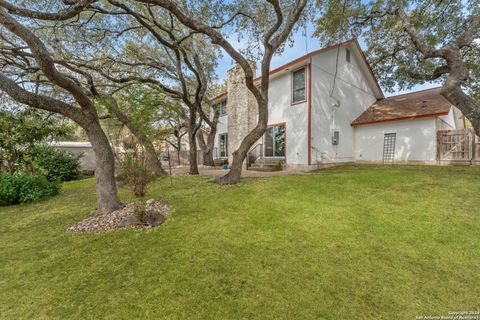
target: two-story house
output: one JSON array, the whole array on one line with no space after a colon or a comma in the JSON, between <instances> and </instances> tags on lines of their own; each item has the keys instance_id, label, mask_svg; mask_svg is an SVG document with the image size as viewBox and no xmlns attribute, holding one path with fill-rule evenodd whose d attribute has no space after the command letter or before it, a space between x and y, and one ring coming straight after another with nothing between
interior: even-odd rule
<instances>
[{"instance_id":1,"label":"two-story house","mask_svg":"<svg viewBox=\"0 0 480 320\"><path fill-rule=\"evenodd\" d=\"M464 120L461 112L441 96L438 88L395 97L385 98L365 56L356 40L350 40L338 45L324 48L301 57L270 72L269 105L269 119L267 132L252 148L253 158L259 162L282 162L290 169L307 169L323 164L360 161L379 162L389 160L400 162L412 161L425 163L436 162L436 130L464 128ZM237 66L228 71L227 91L213 99L220 109L220 114L215 145L215 157L229 159L247 133L257 124L257 102L244 84L243 70Z\"/></svg>"}]
</instances>

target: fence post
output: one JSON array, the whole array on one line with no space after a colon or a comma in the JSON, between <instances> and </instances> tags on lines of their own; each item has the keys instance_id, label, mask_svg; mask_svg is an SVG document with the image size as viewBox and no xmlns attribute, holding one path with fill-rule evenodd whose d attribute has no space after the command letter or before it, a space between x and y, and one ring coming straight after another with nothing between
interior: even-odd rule
<instances>
[{"instance_id":1,"label":"fence post","mask_svg":"<svg viewBox=\"0 0 480 320\"><path fill-rule=\"evenodd\" d=\"M470 146L471 152L470 160L472 166L474 163L476 151L476 135L474 130L472 129L470 129L470 133L472 137Z\"/></svg>"},{"instance_id":2,"label":"fence post","mask_svg":"<svg viewBox=\"0 0 480 320\"><path fill-rule=\"evenodd\" d=\"M437 164L440 165L441 161L440 162L441 150L441 138L440 140L441 135L441 131L437 131L437 137L436 135L437 141L437 148L436 150L437 154L436 156L437 160Z\"/></svg>"}]
</instances>

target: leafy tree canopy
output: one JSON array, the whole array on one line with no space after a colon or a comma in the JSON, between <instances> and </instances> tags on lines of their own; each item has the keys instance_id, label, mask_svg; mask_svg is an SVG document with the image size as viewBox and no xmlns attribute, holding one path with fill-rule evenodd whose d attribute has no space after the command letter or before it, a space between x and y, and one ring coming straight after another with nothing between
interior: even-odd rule
<instances>
[{"instance_id":1,"label":"leafy tree canopy","mask_svg":"<svg viewBox=\"0 0 480 320\"><path fill-rule=\"evenodd\" d=\"M55 115L38 110L29 108L25 110L15 111L0 110L0 169L4 165L11 175L16 169L24 164L25 156L34 145L43 142L51 141L64 137L70 133L71 127L63 124L59 124L59 119Z\"/></svg>"},{"instance_id":2,"label":"leafy tree canopy","mask_svg":"<svg viewBox=\"0 0 480 320\"><path fill-rule=\"evenodd\" d=\"M447 73L440 73L437 78L435 72L439 73L438 69L444 65L444 59L437 57L430 57L421 52L412 41L412 37L405 29L405 25L399 15L398 1L377 0L370 2L355 0L346 0L342 1L330 0L325 3L318 0L319 17L316 21L316 36L325 44L330 44L346 38L361 37L367 43L367 54L376 75L384 88L391 92L397 89L408 89L414 85L432 81L442 84L445 80ZM480 15L480 0L455 1L447 0L410 0L404 2L404 10L411 24L415 27L427 46L438 49L456 41L463 35L474 17ZM470 42L461 48L463 59L470 71L470 78L463 84L471 94L479 89L480 73L480 34L478 25Z\"/></svg>"}]
</instances>

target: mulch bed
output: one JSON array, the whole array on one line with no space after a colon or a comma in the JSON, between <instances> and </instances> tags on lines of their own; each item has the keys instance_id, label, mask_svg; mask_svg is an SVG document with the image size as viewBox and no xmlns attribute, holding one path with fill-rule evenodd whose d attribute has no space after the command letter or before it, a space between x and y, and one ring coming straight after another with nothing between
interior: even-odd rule
<instances>
[{"instance_id":1,"label":"mulch bed","mask_svg":"<svg viewBox=\"0 0 480 320\"><path fill-rule=\"evenodd\" d=\"M157 226L163 223L168 214L169 208L166 202L151 199L145 202L138 202L126 204L124 207L108 214L99 214L91 216L71 226L68 231L79 233L89 233L100 232L122 228L149 228ZM142 208L144 212L144 216L141 221L137 215L138 208Z\"/></svg>"}]
</instances>

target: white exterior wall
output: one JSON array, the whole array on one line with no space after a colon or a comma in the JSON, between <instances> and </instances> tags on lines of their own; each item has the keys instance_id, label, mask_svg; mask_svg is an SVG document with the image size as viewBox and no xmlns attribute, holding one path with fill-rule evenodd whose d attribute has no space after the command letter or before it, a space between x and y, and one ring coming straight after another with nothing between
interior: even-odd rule
<instances>
[{"instance_id":1,"label":"white exterior wall","mask_svg":"<svg viewBox=\"0 0 480 320\"><path fill-rule=\"evenodd\" d=\"M281 124L285 123L286 129L286 158L288 164L308 164L307 152L308 136L307 130L308 124L308 109L307 102L291 105L291 72L286 72L283 74L271 79L270 83L269 98L269 118L268 125ZM228 132L228 116L223 116L219 118L215 143L215 147L218 147L218 135ZM263 144L263 138L257 142ZM227 113L229 112L227 102ZM231 152L235 150L228 150Z\"/></svg>"},{"instance_id":2,"label":"white exterior wall","mask_svg":"<svg viewBox=\"0 0 480 320\"><path fill-rule=\"evenodd\" d=\"M415 161L428 163L436 161L436 118L427 118L423 119L384 122L376 124L363 125L356 127L355 134L355 161L381 162L383 159L383 152L384 134L389 133L396 133L395 162Z\"/></svg>"},{"instance_id":3,"label":"white exterior wall","mask_svg":"<svg viewBox=\"0 0 480 320\"><path fill-rule=\"evenodd\" d=\"M288 70L283 71L271 78L269 92L269 118L268 125L272 125L286 123L286 161L288 165L297 165L304 166L308 165L308 102L291 105L292 88L292 72L304 67L310 62L312 71L311 94L311 164L354 161L354 130L351 126L351 122L377 100L364 72L359 65L365 63L357 56L355 47L350 47L351 55L351 63L346 63L346 48L341 46L338 58L338 68L333 99L329 97L332 90L337 54L337 50L333 49L316 55L309 61L304 61ZM220 117L214 146L218 148L218 135L227 132L228 125L226 117ZM340 131L339 145L334 146L331 142L333 131ZM340 100L340 107L333 109L333 104ZM264 143L261 138L259 143Z\"/></svg>"},{"instance_id":4,"label":"white exterior wall","mask_svg":"<svg viewBox=\"0 0 480 320\"><path fill-rule=\"evenodd\" d=\"M311 88L312 92L311 115L311 164L354 161L354 141L355 133L350 123L377 100L368 82L364 73L360 68L358 59L353 48L351 48L351 62L346 64L345 55L345 47L341 47L339 55L337 78L333 95L334 99L329 97L332 89L337 55L337 50L331 50L312 57L311 62L312 79ZM286 158L288 165L308 165L308 106L307 102L291 105L292 88L292 72L305 66L296 66L286 73L271 80L269 94L269 125L286 123ZM340 143L334 147L331 142L333 131L340 131ZM340 101L340 107L335 109L332 118L332 106L336 101Z\"/></svg>"},{"instance_id":5,"label":"white exterior wall","mask_svg":"<svg viewBox=\"0 0 480 320\"><path fill-rule=\"evenodd\" d=\"M457 107L453 106L452 107L452 108L456 129L465 129L465 119L463 114Z\"/></svg>"},{"instance_id":6,"label":"white exterior wall","mask_svg":"<svg viewBox=\"0 0 480 320\"><path fill-rule=\"evenodd\" d=\"M348 162L354 161L354 142L355 132L350 123L377 100L368 82L364 73L360 68L360 63L365 63L357 57L352 47L350 63L346 62L346 47L341 47L338 56L338 70L332 99L330 96L333 86L337 56L337 50L331 50L312 58L312 164L323 163ZM332 145L332 136L334 131L340 131L339 145ZM339 107L332 107L339 102Z\"/></svg>"},{"instance_id":7,"label":"white exterior wall","mask_svg":"<svg viewBox=\"0 0 480 320\"><path fill-rule=\"evenodd\" d=\"M441 116L437 117L437 130L453 130L457 129L457 124L455 120L455 113L453 108L451 108L448 114L449 115Z\"/></svg>"},{"instance_id":8,"label":"white exterior wall","mask_svg":"<svg viewBox=\"0 0 480 320\"><path fill-rule=\"evenodd\" d=\"M291 101L292 97L292 79L291 72L287 72L284 74L271 80L269 94L269 108L268 106L269 115L268 124L271 125L285 123L286 129L286 160L287 164L299 164L306 165L308 162L308 156L307 152L308 148L308 103L304 102L292 105ZM300 68L298 66L290 71L296 71Z\"/></svg>"},{"instance_id":9,"label":"white exterior wall","mask_svg":"<svg viewBox=\"0 0 480 320\"><path fill-rule=\"evenodd\" d=\"M80 159L80 171L95 171L96 157L92 147L90 143L72 142L58 142L50 144L55 148L76 155L82 155Z\"/></svg>"}]
</instances>

